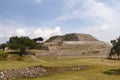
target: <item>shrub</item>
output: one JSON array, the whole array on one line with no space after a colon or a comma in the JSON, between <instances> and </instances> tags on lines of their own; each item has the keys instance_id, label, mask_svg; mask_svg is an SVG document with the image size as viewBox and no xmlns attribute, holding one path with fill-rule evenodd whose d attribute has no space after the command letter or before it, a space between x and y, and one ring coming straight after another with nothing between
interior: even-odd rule
<instances>
[{"instance_id":1,"label":"shrub","mask_svg":"<svg viewBox=\"0 0 120 80\"><path fill-rule=\"evenodd\" d=\"M8 55L7 53L1 52L0 53L0 60L5 60Z\"/></svg>"}]
</instances>

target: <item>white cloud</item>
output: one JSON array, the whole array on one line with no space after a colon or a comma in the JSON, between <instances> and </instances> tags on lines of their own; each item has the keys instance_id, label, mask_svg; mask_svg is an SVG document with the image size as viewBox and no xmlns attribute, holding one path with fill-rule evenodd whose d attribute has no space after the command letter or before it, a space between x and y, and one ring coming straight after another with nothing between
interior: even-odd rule
<instances>
[{"instance_id":1,"label":"white cloud","mask_svg":"<svg viewBox=\"0 0 120 80\"><path fill-rule=\"evenodd\" d=\"M84 5L84 10L85 8L84 15L87 17L85 18L89 17L87 18L92 18L96 20L97 22L97 20L101 20L101 22L107 24L105 23L110 23L114 21L115 19L115 11L110 7L101 2L99 2L96 0L87 0L87 1Z\"/></svg>"},{"instance_id":2,"label":"white cloud","mask_svg":"<svg viewBox=\"0 0 120 80\"><path fill-rule=\"evenodd\" d=\"M61 31L60 26L58 26L53 29L49 28L45 28L41 29L41 28L36 29L33 31L34 37L36 37L41 36L47 39L49 37L53 35L58 35L62 34Z\"/></svg>"},{"instance_id":3,"label":"white cloud","mask_svg":"<svg viewBox=\"0 0 120 80\"><path fill-rule=\"evenodd\" d=\"M3 38L5 36L2 34L0 34L0 38Z\"/></svg>"},{"instance_id":4,"label":"white cloud","mask_svg":"<svg viewBox=\"0 0 120 80\"><path fill-rule=\"evenodd\" d=\"M91 34L101 40L109 42L112 38L113 39L117 38L120 34L120 25L119 20L120 22L120 17L119 13L120 13L119 9L120 7L119 2L113 0L113 2L117 2L116 6L115 4L113 9L113 5L107 5L99 0L64 0L65 4L64 5L60 16L53 21L50 22L53 23L61 22L61 23L64 27L64 23L62 23L62 21L66 21L71 19L75 19L79 20L80 19L85 21L85 20L87 21L82 24L89 22L95 22L91 24L93 25L88 25L84 27L76 27L76 31L73 25L74 30L73 28L71 31L71 33L73 29L74 31L72 32L76 32L85 33ZM53 35L57 35L61 34L61 27L59 26L57 26L54 28L47 27L46 29L43 25L44 28L28 28L28 26L18 24L14 22L16 21L6 20L2 23L6 22L13 25L9 26L0 25L1 29L0 30L0 39L4 39L4 40L8 39L8 37L16 35L22 36L23 35L30 36L32 38L41 36L45 38L47 38ZM44 0L32 0L36 3L40 3ZM24 27L19 27L22 26ZM109 1L111 0L107 0ZM1 19L0 21L1 23ZM74 25L76 26L76 24ZM79 26L78 24L77 26ZM65 33L67 33L66 31ZM17 28L18 27L20 28Z\"/></svg>"},{"instance_id":5,"label":"white cloud","mask_svg":"<svg viewBox=\"0 0 120 80\"><path fill-rule=\"evenodd\" d=\"M117 21L119 21L118 18L120 18L119 14L118 16L117 13L117 11L116 11L112 8L108 6L101 2L99 2L96 0L88 0L88 5L86 2L86 10L85 12L87 16L93 18L97 18L94 20L99 20L100 18L101 22L102 23L96 23L94 27L89 27L88 32L90 33L99 39L102 40L109 42L110 42L110 40L117 38L120 34L119 29L120 31L120 23ZM92 29L94 30L91 30Z\"/></svg>"},{"instance_id":6,"label":"white cloud","mask_svg":"<svg viewBox=\"0 0 120 80\"><path fill-rule=\"evenodd\" d=\"M16 35L21 36L27 36L27 29L18 29L15 31Z\"/></svg>"},{"instance_id":7,"label":"white cloud","mask_svg":"<svg viewBox=\"0 0 120 80\"><path fill-rule=\"evenodd\" d=\"M35 4L36 3L42 3L42 0L33 0Z\"/></svg>"},{"instance_id":8,"label":"white cloud","mask_svg":"<svg viewBox=\"0 0 120 80\"><path fill-rule=\"evenodd\" d=\"M61 31L60 26L58 26L54 29L54 33L61 34Z\"/></svg>"},{"instance_id":9,"label":"white cloud","mask_svg":"<svg viewBox=\"0 0 120 80\"><path fill-rule=\"evenodd\" d=\"M84 18L88 19L91 18L104 20L107 21L107 20L111 22L113 21L115 12L114 11L113 9L112 9L108 6L101 2L98 2L98 0L83 0L85 1L79 0L64 0L65 4L67 4L63 7L63 11L64 15L60 16L62 17L57 18L57 21L61 21L71 19L75 19L75 18L79 19L83 18L86 19Z\"/></svg>"},{"instance_id":10,"label":"white cloud","mask_svg":"<svg viewBox=\"0 0 120 80\"><path fill-rule=\"evenodd\" d=\"M63 10L63 15L62 15L58 18L55 20L59 22L59 21L63 22L61 21L66 21L72 19L76 19L80 20L78 19L89 21L93 20L94 24L85 26L86 27L79 27L79 30L77 26L77 28L78 29L73 32L77 31L76 32L92 34L93 35L99 39L105 41L109 42L112 38L113 39L117 38L120 34L119 29L120 31L120 25L119 20L120 22L119 9L120 5L118 5L114 8L111 6L107 5L104 3L98 0L64 0L64 1L66 5L64 5Z\"/></svg>"},{"instance_id":11,"label":"white cloud","mask_svg":"<svg viewBox=\"0 0 120 80\"><path fill-rule=\"evenodd\" d=\"M57 26L54 28L46 27L40 28L42 27L38 28L34 27L28 28L28 26L19 28L16 28L16 26L11 26L13 27L2 25L0 27L1 27L0 32L0 43L3 42L9 41L8 40L9 38L13 36L27 36L31 38L42 37L45 39L47 39L52 36L55 35L61 35L62 33L60 27L61 26Z\"/></svg>"},{"instance_id":12,"label":"white cloud","mask_svg":"<svg viewBox=\"0 0 120 80\"><path fill-rule=\"evenodd\" d=\"M109 26L105 25L104 25L100 27L100 30L109 30Z\"/></svg>"}]
</instances>

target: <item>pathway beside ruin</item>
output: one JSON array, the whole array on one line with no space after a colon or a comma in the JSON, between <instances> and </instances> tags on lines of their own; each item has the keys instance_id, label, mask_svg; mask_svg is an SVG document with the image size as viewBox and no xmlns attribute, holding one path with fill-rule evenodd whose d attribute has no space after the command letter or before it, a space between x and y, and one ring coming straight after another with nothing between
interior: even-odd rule
<instances>
[{"instance_id":1,"label":"pathway beside ruin","mask_svg":"<svg viewBox=\"0 0 120 80\"><path fill-rule=\"evenodd\" d=\"M47 63L43 60L41 60L36 57L37 56L31 55L30 56L31 58L37 61L44 63Z\"/></svg>"}]
</instances>

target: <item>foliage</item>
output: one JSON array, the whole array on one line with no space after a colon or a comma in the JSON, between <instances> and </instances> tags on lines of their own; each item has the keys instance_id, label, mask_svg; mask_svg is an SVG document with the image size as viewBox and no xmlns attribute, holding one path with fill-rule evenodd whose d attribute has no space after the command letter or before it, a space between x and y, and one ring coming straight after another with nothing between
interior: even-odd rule
<instances>
[{"instance_id":1,"label":"foliage","mask_svg":"<svg viewBox=\"0 0 120 80\"><path fill-rule=\"evenodd\" d=\"M5 48L5 47L7 47L7 44L6 43L2 43L1 45L0 43L0 49L3 49L4 52Z\"/></svg>"},{"instance_id":2,"label":"foliage","mask_svg":"<svg viewBox=\"0 0 120 80\"><path fill-rule=\"evenodd\" d=\"M111 49L110 57L112 57L112 55L117 55L119 60L120 52L120 37L115 40L112 40L111 42L113 46Z\"/></svg>"},{"instance_id":3,"label":"foliage","mask_svg":"<svg viewBox=\"0 0 120 80\"><path fill-rule=\"evenodd\" d=\"M34 38L33 40L35 43L38 42L45 40L41 37L37 37L39 38Z\"/></svg>"},{"instance_id":4,"label":"foliage","mask_svg":"<svg viewBox=\"0 0 120 80\"><path fill-rule=\"evenodd\" d=\"M9 55L7 53L1 52L0 53L0 60L5 60L5 58Z\"/></svg>"},{"instance_id":5,"label":"foliage","mask_svg":"<svg viewBox=\"0 0 120 80\"><path fill-rule=\"evenodd\" d=\"M20 50L20 54L21 56L26 53L26 49L30 49L34 47L35 45L34 41L32 40L28 37L20 37L14 36L16 37L11 37L8 43L9 43L9 48L12 49L16 50Z\"/></svg>"}]
</instances>

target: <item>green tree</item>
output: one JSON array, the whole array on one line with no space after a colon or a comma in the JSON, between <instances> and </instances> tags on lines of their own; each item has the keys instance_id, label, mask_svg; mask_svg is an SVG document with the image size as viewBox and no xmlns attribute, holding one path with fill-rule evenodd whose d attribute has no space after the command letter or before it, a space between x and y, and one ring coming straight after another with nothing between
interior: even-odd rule
<instances>
[{"instance_id":1,"label":"green tree","mask_svg":"<svg viewBox=\"0 0 120 80\"><path fill-rule=\"evenodd\" d=\"M0 43L0 48L4 50L3 51L6 49L4 48L8 46L7 45L6 43L2 43L1 45Z\"/></svg>"},{"instance_id":2,"label":"green tree","mask_svg":"<svg viewBox=\"0 0 120 80\"><path fill-rule=\"evenodd\" d=\"M112 55L117 55L119 60L120 58L119 59L120 54L120 37L115 40L112 40L111 42L113 46L112 46L111 50L110 57L112 57Z\"/></svg>"},{"instance_id":3,"label":"green tree","mask_svg":"<svg viewBox=\"0 0 120 80\"><path fill-rule=\"evenodd\" d=\"M33 40L35 43L39 41L39 42L45 40L41 37L37 37L39 38L34 38Z\"/></svg>"},{"instance_id":4,"label":"green tree","mask_svg":"<svg viewBox=\"0 0 120 80\"><path fill-rule=\"evenodd\" d=\"M19 50L20 52L20 54L21 56L26 53L26 49L31 48L33 48L35 44L33 40L32 40L28 37L20 37L14 36L16 37L11 37L9 41L8 40L9 46L10 49Z\"/></svg>"}]
</instances>

